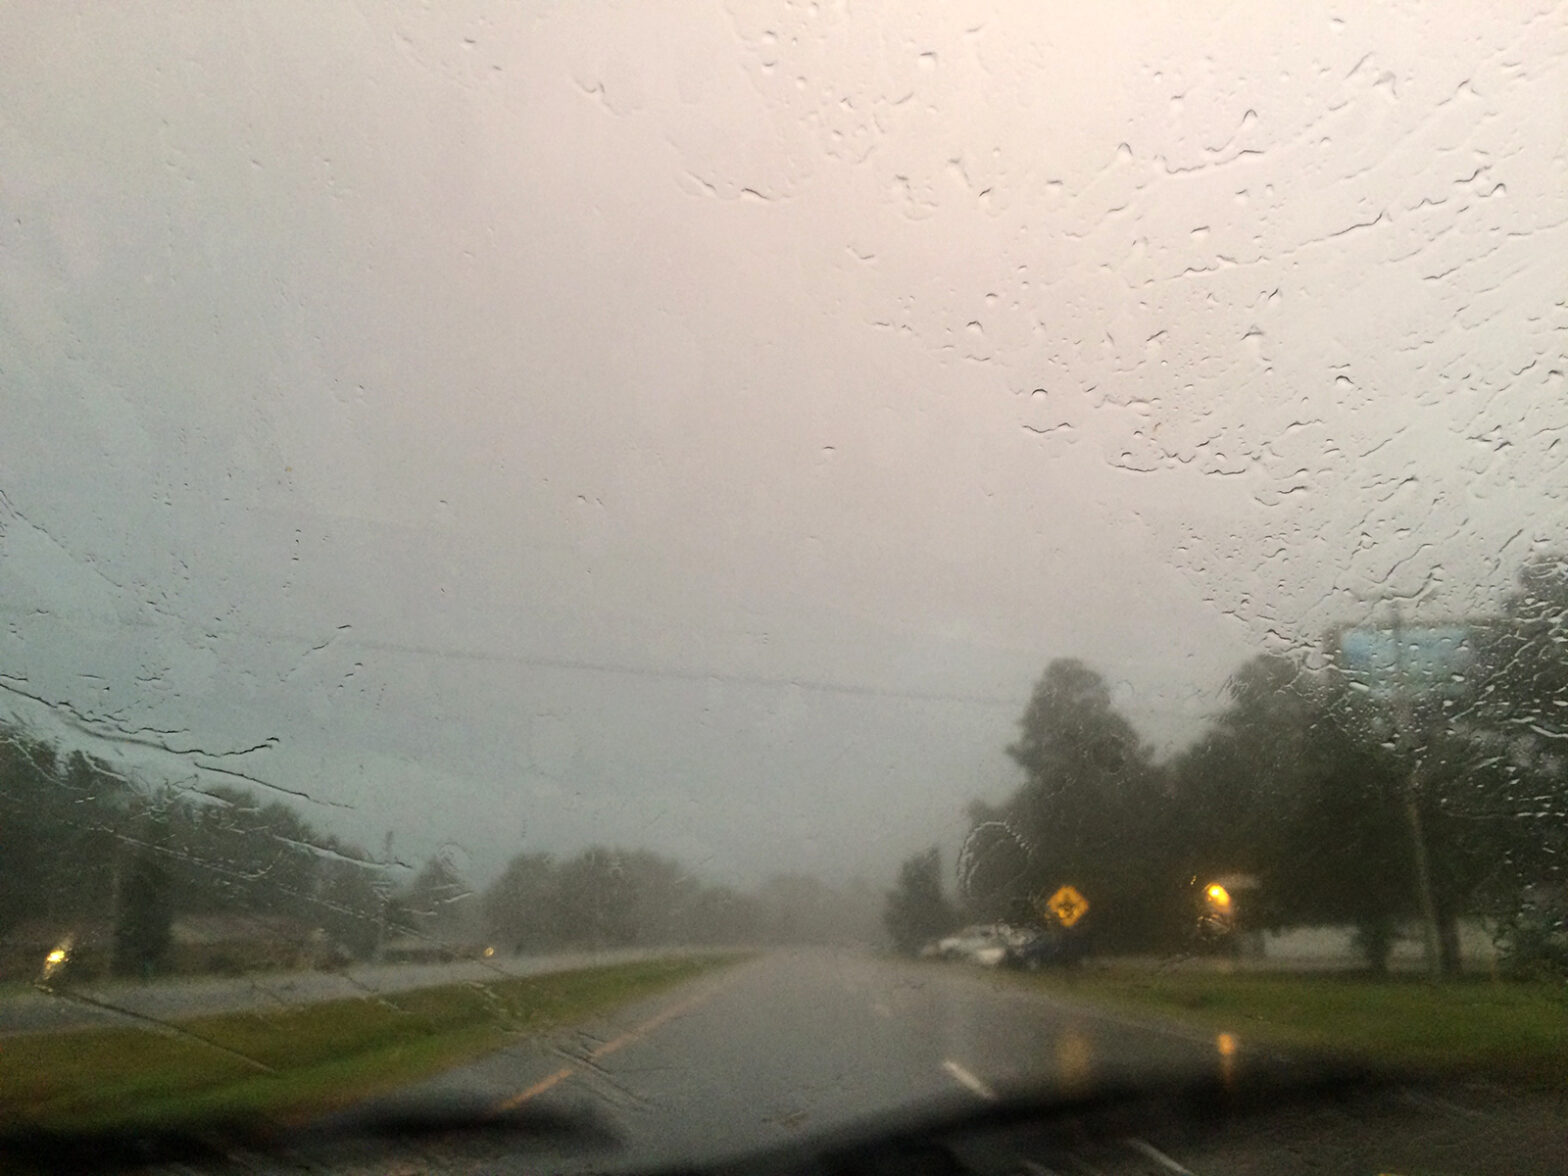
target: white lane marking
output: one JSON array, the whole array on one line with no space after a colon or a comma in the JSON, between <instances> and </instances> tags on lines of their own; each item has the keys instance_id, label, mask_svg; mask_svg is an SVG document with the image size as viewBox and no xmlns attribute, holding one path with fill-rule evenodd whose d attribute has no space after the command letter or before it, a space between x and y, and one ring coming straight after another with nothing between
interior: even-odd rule
<instances>
[{"instance_id":1,"label":"white lane marking","mask_svg":"<svg viewBox=\"0 0 1568 1176\"><path fill-rule=\"evenodd\" d=\"M943 1061L942 1067L953 1079L978 1096L988 1100L996 1100L996 1094L986 1083L956 1061L949 1059Z\"/></svg>"},{"instance_id":2,"label":"white lane marking","mask_svg":"<svg viewBox=\"0 0 1568 1176\"><path fill-rule=\"evenodd\" d=\"M1145 1141L1135 1137L1128 1137L1124 1141L1128 1146L1142 1154L1176 1176L1195 1176L1191 1171L1172 1158Z\"/></svg>"},{"instance_id":3,"label":"white lane marking","mask_svg":"<svg viewBox=\"0 0 1568 1176\"><path fill-rule=\"evenodd\" d=\"M1034 1161L1024 1158L1019 1161L1022 1170L1030 1176L1061 1176L1056 1171ZM1091 1172L1096 1170L1087 1169Z\"/></svg>"}]
</instances>

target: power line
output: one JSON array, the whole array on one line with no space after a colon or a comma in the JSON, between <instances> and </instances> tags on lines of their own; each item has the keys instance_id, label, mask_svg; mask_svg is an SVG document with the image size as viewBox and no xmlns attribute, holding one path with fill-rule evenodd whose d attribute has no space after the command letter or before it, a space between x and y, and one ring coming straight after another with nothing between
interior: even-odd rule
<instances>
[{"instance_id":1,"label":"power line","mask_svg":"<svg viewBox=\"0 0 1568 1176\"><path fill-rule=\"evenodd\" d=\"M663 667L606 659L575 658L552 654L506 650L438 646L357 636L344 624L326 636L232 626L233 633L272 643L305 647L308 653L322 652L335 645L402 655L452 661L515 665L531 668L660 680L715 683L752 688L792 688L811 693L849 697L1018 709L1027 704L1027 696L955 691L907 689L786 674L747 673L700 668ZM1209 711L1134 702L1132 708L1147 713L1196 718L1212 717ZM221 640L224 634L184 622L186 626L213 640ZM158 629L157 622L142 618L114 623ZM58 613L45 614L65 621Z\"/></svg>"}]
</instances>

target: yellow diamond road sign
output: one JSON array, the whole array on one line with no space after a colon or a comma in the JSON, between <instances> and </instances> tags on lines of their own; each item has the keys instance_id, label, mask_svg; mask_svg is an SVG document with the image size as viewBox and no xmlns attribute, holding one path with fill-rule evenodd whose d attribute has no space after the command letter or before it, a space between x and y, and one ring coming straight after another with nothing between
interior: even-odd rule
<instances>
[{"instance_id":1,"label":"yellow diamond road sign","mask_svg":"<svg viewBox=\"0 0 1568 1176\"><path fill-rule=\"evenodd\" d=\"M1071 885L1063 885L1047 901L1046 906L1056 917L1064 927L1072 927L1087 913L1089 906L1087 899Z\"/></svg>"}]
</instances>

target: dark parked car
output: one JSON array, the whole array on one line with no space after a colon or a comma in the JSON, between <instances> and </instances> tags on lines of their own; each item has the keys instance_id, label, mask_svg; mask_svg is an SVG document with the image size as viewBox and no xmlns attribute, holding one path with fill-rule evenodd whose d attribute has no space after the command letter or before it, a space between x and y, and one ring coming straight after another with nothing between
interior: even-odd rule
<instances>
[{"instance_id":1,"label":"dark parked car","mask_svg":"<svg viewBox=\"0 0 1568 1176\"><path fill-rule=\"evenodd\" d=\"M1004 966L1034 971L1049 967L1075 967L1086 955L1087 941L1086 936L1060 930L1042 929L1020 942L1010 945L1002 962Z\"/></svg>"}]
</instances>

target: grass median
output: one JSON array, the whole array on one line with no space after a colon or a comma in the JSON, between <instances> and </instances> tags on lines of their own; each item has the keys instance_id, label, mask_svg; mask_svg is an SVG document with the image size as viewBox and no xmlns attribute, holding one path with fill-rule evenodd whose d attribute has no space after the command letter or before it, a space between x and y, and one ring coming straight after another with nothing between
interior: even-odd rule
<instances>
[{"instance_id":1,"label":"grass median","mask_svg":"<svg viewBox=\"0 0 1568 1176\"><path fill-rule=\"evenodd\" d=\"M282 1009L192 1018L155 1030L124 1028L17 1036L0 1043L0 1119L12 1130L34 1127L56 1132L139 1125L164 1126L260 1116L303 1117L336 1109L428 1076L520 1040L668 988L741 958L701 955L426 989Z\"/></svg>"},{"instance_id":2,"label":"grass median","mask_svg":"<svg viewBox=\"0 0 1568 1176\"><path fill-rule=\"evenodd\" d=\"M1159 972L1111 966L1071 976L1050 975L1037 980L1053 992L1134 1013L1155 1014L1207 1031L1233 1033L1241 1042L1300 1049L1355 1060L1437 1074L1471 1074L1568 1093L1568 990L1558 985L1463 978L1436 985L1417 979L1338 975L1224 974L1178 970Z\"/></svg>"}]
</instances>

